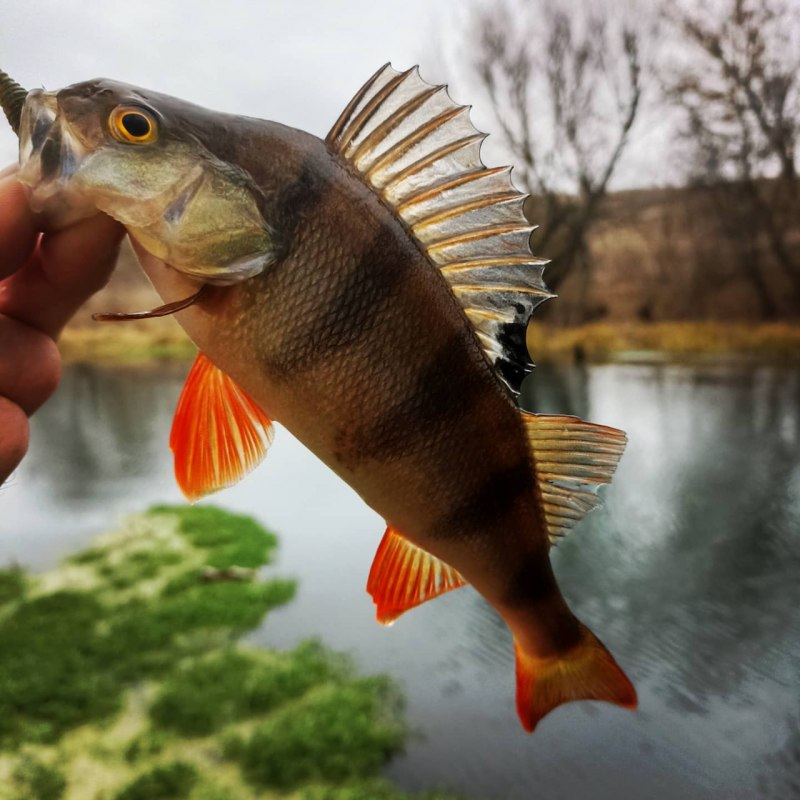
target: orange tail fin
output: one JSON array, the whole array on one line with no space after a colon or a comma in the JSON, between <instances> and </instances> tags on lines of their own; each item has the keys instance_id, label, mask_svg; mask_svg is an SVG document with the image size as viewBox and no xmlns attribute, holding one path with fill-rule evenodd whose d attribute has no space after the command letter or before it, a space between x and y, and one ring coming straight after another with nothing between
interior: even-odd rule
<instances>
[{"instance_id":1,"label":"orange tail fin","mask_svg":"<svg viewBox=\"0 0 800 800\"><path fill-rule=\"evenodd\" d=\"M590 630L580 624L581 639L576 646L559 656L550 658L537 658L524 652L515 640L517 696L517 710L523 726L528 732L532 732L543 717L559 705L574 700L602 700L633 710L638 706L635 688L609 652Z\"/></svg>"}]
</instances>

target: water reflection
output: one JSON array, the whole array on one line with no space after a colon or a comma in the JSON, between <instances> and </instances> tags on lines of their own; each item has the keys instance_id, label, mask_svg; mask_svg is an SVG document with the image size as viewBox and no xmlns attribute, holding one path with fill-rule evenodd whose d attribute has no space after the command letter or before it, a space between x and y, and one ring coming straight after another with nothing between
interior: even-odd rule
<instances>
[{"instance_id":1,"label":"water reflection","mask_svg":"<svg viewBox=\"0 0 800 800\"><path fill-rule=\"evenodd\" d=\"M782 745L765 759L765 766L758 780L759 796L773 800L781 800L800 796L800 716L790 717L787 723L788 735Z\"/></svg>"},{"instance_id":2,"label":"water reflection","mask_svg":"<svg viewBox=\"0 0 800 800\"><path fill-rule=\"evenodd\" d=\"M102 371L83 365L68 369L59 393L59 402L46 406L37 417L35 446L31 454L36 473L44 480L44 489L54 501L68 503L86 496L86 483L102 481L124 492L127 481L147 473L154 462L163 459L164 442L156 440L163 432L164 423L172 413L183 370L172 372L141 370ZM57 449L47 446L57 441Z\"/></svg>"},{"instance_id":3,"label":"water reflection","mask_svg":"<svg viewBox=\"0 0 800 800\"><path fill-rule=\"evenodd\" d=\"M157 369L99 369L87 366L73 366L66 370L56 394L32 419L31 448L21 468L0 491L0 562L17 561L42 569L75 549L121 513L145 507L155 500L180 498L172 479L167 440L171 417L185 372L186 367L164 367Z\"/></svg>"},{"instance_id":4,"label":"water reflection","mask_svg":"<svg viewBox=\"0 0 800 800\"><path fill-rule=\"evenodd\" d=\"M533 738L523 736L514 717L512 641L496 613L468 588L414 611L389 630L377 627L363 586L383 524L351 491L282 430L264 467L219 499L228 507L257 515L282 534L281 562L273 569L301 577L298 600L271 617L253 641L283 646L316 634L333 646L353 651L363 669L391 671L406 688L410 720L421 732L388 773L412 790L443 782L472 797L528 800L539 793L548 797L787 797L797 790L800 638L800 446L800 372L772 369L605 366L574 368L539 367L525 388L524 403L538 411L570 413L627 430L630 442L614 484L605 490L606 504L559 547L553 559L559 580L575 611L615 652L640 689L641 710L636 716L604 705L573 704L547 719ZM56 399L33 419L33 451L11 486L0 493L0 560L16 559L44 568L125 510L136 510L155 500L177 498L166 444L172 411L185 369L131 372L70 369Z\"/></svg>"}]
</instances>

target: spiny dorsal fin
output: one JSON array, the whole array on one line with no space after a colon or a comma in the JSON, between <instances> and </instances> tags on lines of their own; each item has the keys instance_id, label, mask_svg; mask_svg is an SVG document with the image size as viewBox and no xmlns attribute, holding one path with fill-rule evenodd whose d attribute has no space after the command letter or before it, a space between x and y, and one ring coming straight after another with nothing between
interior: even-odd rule
<instances>
[{"instance_id":1,"label":"spiny dorsal fin","mask_svg":"<svg viewBox=\"0 0 800 800\"><path fill-rule=\"evenodd\" d=\"M390 624L406 611L444 593L460 587L466 583L459 573L447 564L416 545L388 526L374 559L368 579L367 590L375 602L377 618L382 624Z\"/></svg>"},{"instance_id":2,"label":"spiny dorsal fin","mask_svg":"<svg viewBox=\"0 0 800 800\"><path fill-rule=\"evenodd\" d=\"M588 512L601 502L596 492L599 486L610 482L627 442L625 433L617 429L586 422L574 416L532 414L522 411L533 454L538 491L551 545L564 536Z\"/></svg>"},{"instance_id":3,"label":"spiny dorsal fin","mask_svg":"<svg viewBox=\"0 0 800 800\"><path fill-rule=\"evenodd\" d=\"M471 124L468 107L455 105L444 86L432 86L421 79L416 67L400 74L388 64L375 73L344 110L326 139L328 146L352 164L362 177L404 220L448 282L466 312L487 356L502 380L515 395L531 365L525 342L526 327L534 308L551 296L541 277L546 261L532 255L528 240L533 229L522 211L526 197L512 186L509 167L487 169L481 161L480 146L485 136Z\"/></svg>"},{"instance_id":4,"label":"spiny dorsal fin","mask_svg":"<svg viewBox=\"0 0 800 800\"><path fill-rule=\"evenodd\" d=\"M271 421L251 398L226 374L217 368L203 353L199 353L190 371L178 402L170 436L170 446L173 452L176 479L184 494L191 502L205 495L233 485L258 465L265 456L274 434Z\"/></svg>"}]
</instances>

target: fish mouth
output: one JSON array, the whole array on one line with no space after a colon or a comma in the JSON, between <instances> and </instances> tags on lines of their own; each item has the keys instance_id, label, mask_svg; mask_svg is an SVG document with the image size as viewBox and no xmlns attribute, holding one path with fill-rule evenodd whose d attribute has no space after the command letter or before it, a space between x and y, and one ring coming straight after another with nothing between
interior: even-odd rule
<instances>
[{"instance_id":1,"label":"fish mouth","mask_svg":"<svg viewBox=\"0 0 800 800\"><path fill-rule=\"evenodd\" d=\"M19 151L20 167L18 178L30 191L30 204L34 211L45 213L53 227L61 227L92 214L89 208L80 198L78 193L71 191L71 181L86 155L86 151L79 138L75 135L59 110L57 93L36 89L28 93L22 112L19 131L20 147Z\"/></svg>"}]
</instances>

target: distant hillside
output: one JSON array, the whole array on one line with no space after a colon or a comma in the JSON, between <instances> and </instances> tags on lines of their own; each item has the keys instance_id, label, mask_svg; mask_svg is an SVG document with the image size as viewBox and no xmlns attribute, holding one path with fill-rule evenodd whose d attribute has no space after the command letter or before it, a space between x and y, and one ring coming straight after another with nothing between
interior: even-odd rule
<instances>
[{"instance_id":1,"label":"distant hillside","mask_svg":"<svg viewBox=\"0 0 800 800\"><path fill-rule=\"evenodd\" d=\"M600 219L589 236L593 268L586 281L574 274L560 287L558 299L547 303L540 313L550 322L609 321L717 321L750 322L765 318L753 283L752 272L758 262L767 289L776 306L775 319L800 320L800 303L792 299L790 283L770 254L766 242L747 242L748 253L740 235L723 235L713 193L704 187L623 191L608 196ZM800 264L800 219L787 242ZM584 314L580 313L582 293L585 293ZM532 248L537 253L535 233Z\"/></svg>"},{"instance_id":2,"label":"distant hillside","mask_svg":"<svg viewBox=\"0 0 800 800\"><path fill-rule=\"evenodd\" d=\"M800 320L800 307L792 301L789 283L769 254L765 245L750 253L743 253L737 239L721 236L712 198L707 189L656 189L619 192L608 196L600 219L589 237L593 268L589 276L573 275L561 286L558 299L546 303L536 317L557 324L591 321L626 322L701 320L743 322L758 321L764 317L747 270L757 258L778 311L777 319ZM138 311L161 303L139 268L130 249L125 246L110 285L92 299L74 320L75 327L91 324L91 311ZM800 220L788 243L800 257ZM147 325L173 327L172 320L152 320ZM533 250L544 257L549 254L537 251L534 233Z\"/></svg>"}]
</instances>

